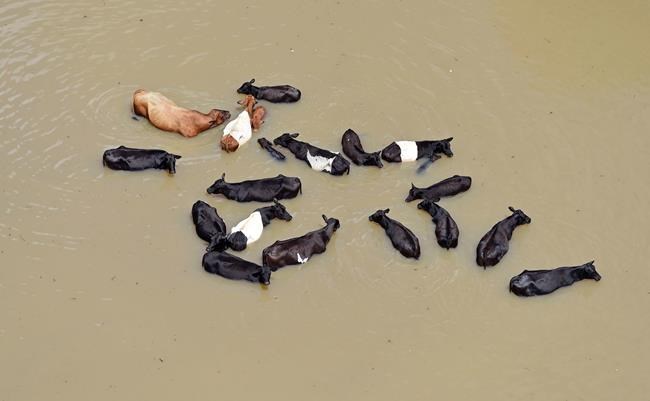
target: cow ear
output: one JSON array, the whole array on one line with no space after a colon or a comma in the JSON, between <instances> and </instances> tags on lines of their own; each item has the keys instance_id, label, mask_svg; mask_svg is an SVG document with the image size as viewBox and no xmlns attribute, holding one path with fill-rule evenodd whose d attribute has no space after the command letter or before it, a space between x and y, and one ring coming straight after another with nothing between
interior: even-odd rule
<instances>
[{"instance_id":1,"label":"cow ear","mask_svg":"<svg viewBox=\"0 0 650 401\"><path fill-rule=\"evenodd\" d=\"M515 213L517 211L511 206L508 207L508 208L511 212Z\"/></svg>"},{"instance_id":2,"label":"cow ear","mask_svg":"<svg viewBox=\"0 0 650 401\"><path fill-rule=\"evenodd\" d=\"M225 172L224 172L221 177L221 180L224 180L225 178Z\"/></svg>"},{"instance_id":3,"label":"cow ear","mask_svg":"<svg viewBox=\"0 0 650 401\"><path fill-rule=\"evenodd\" d=\"M255 78L254 78L250 80L249 83L251 84L255 83Z\"/></svg>"},{"instance_id":4,"label":"cow ear","mask_svg":"<svg viewBox=\"0 0 650 401\"><path fill-rule=\"evenodd\" d=\"M446 139L443 141L450 142L453 140L453 137L450 137Z\"/></svg>"},{"instance_id":5,"label":"cow ear","mask_svg":"<svg viewBox=\"0 0 650 401\"><path fill-rule=\"evenodd\" d=\"M389 213L390 209L388 208L383 211L385 215L386 214Z\"/></svg>"},{"instance_id":6,"label":"cow ear","mask_svg":"<svg viewBox=\"0 0 650 401\"><path fill-rule=\"evenodd\" d=\"M299 133L294 133L289 135L293 138L295 138L299 136Z\"/></svg>"},{"instance_id":7,"label":"cow ear","mask_svg":"<svg viewBox=\"0 0 650 401\"><path fill-rule=\"evenodd\" d=\"M325 222L327 222L327 218L326 215L323 214L322 217Z\"/></svg>"},{"instance_id":8,"label":"cow ear","mask_svg":"<svg viewBox=\"0 0 650 401\"><path fill-rule=\"evenodd\" d=\"M415 189L415 187L413 183L411 183L412 189Z\"/></svg>"}]
</instances>

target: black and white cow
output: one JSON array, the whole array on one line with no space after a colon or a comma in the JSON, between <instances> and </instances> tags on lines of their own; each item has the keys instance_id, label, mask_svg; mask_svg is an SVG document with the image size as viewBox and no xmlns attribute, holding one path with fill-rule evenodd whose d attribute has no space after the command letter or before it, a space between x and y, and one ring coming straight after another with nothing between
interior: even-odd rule
<instances>
[{"instance_id":1,"label":"black and white cow","mask_svg":"<svg viewBox=\"0 0 650 401\"><path fill-rule=\"evenodd\" d=\"M209 251L213 250L222 251L226 249L227 245L227 233L226 226L223 220L219 215L216 209L203 201L199 200L192 205L192 218L195 225L195 229L198 236L209 243L207 250Z\"/></svg>"},{"instance_id":2,"label":"black and white cow","mask_svg":"<svg viewBox=\"0 0 650 401\"><path fill-rule=\"evenodd\" d=\"M308 233L302 236L276 242L264 249L262 253L263 265L269 267L273 272L284 266L300 264L306 263L313 255L325 252L328 243L334 234L340 226L339 220L334 218L327 218L324 214L322 217L326 224L323 228Z\"/></svg>"},{"instance_id":3,"label":"black and white cow","mask_svg":"<svg viewBox=\"0 0 650 401\"><path fill-rule=\"evenodd\" d=\"M266 100L273 103L288 103L297 102L301 97L301 91L294 87L289 85L265 86L257 87L253 85L256 79L251 79L250 81L243 83L237 91L239 93L253 96L259 100Z\"/></svg>"},{"instance_id":4,"label":"black and white cow","mask_svg":"<svg viewBox=\"0 0 650 401\"><path fill-rule=\"evenodd\" d=\"M427 158L432 162L440 158L439 154L444 154L448 157L452 157L453 153L451 149L450 142L454 139L451 137L443 140L415 141L397 141L390 144L381 151L381 155L384 160L388 162L411 162L423 158Z\"/></svg>"},{"instance_id":5,"label":"black and white cow","mask_svg":"<svg viewBox=\"0 0 650 401\"><path fill-rule=\"evenodd\" d=\"M420 247L418 239L412 231L399 222L390 218L386 215L391 209L386 209L384 210L378 210L373 214L369 216L369 220L379 224L385 231L395 249L397 249L404 257L418 259L420 255Z\"/></svg>"},{"instance_id":6,"label":"black and white cow","mask_svg":"<svg viewBox=\"0 0 650 401\"><path fill-rule=\"evenodd\" d=\"M436 227L435 232L437 243L442 247L448 249L457 247L459 235L459 230L457 224L448 212L443 208L431 200L424 200L417 205L418 209L427 211L431 215L432 220Z\"/></svg>"},{"instance_id":7,"label":"black and white cow","mask_svg":"<svg viewBox=\"0 0 650 401\"><path fill-rule=\"evenodd\" d=\"M305 142L299 141L295 139L300 134L296 133L292 134L286 133L274 139L274 144L282 146L290 150L297 159L305 161L311 168L317 171L321 171L326 172L332 175L339 176L344 174L349 174L350 168L350 163L344 158L338 154L327 150L316 147Z\"/></svg>"},{"instance_id":8,"label":"black and white cow","mask_svg":"<svg viewBox=\"0 0 650 401\"><path fill-rule=\"evenodd\" d=\"M285 161L285 155L280 152L274 148L271 142L267 139L263 137L258 139L258 144L264 149L268 151L271 156L277 160Z\"/></svg>"},{"instance_id":9,"label":"black and white cow","mask_svg":"<svg viewBox=\"0 0 650 401\"><path fill-rule=\"evenodd\" d=\"M510 280L509 287L510 291L519 296L532 296L549 294L562 287L569 286L578 281L586 279L600 280L602 276L595 270L594 261L592 261L579 266L561 267L548 270L525 270L521 273Z\"/></svg>"},{"instance_id":10,"label":"black and white cow","mask_svg":"<svg viewBox=\"0 0 650 401\"><path fill-rule=\"evenodd\" d=\"M342 137L342 148L343 152L351 161L357 165L374 166L381 168L383 167L381 160L379 151L371 153L365 152L359 138L358 134L351 129L345 131Z\"/></svg>"},{"instance_id":11,"label":"black and white cow","mask_svg":"<svg viewBox=\"0 0 650 401\"><path fill-rule=\"evenodd\" d=\"M278 219L286 221L290 221L292 217L286 210L285 206L275 200L274 205L260 208L257 209L246 218L240 222L231 229L231 233L228 237L228 246L235 251L242 251L250 244L256 242L261 236L264 227L268 225L272 219Z\"/></svg>"},{"instance_id":12,"label":"black and white cow","mask_svg":"<svg viewBox=\"0 0 650 401\"><path fill-rule=\"evenodd\" d=\"M448 197L467 191L471 186L472 181L470 176L464 176L454 175L454 176L447 178L426 188L416 188L413 184L405 200L407 203L417 199L429 199L437 202L443 197Z\"/></svg>"},{"instance_id":13,"label":"black and white cow","mask_svg":"<svg viewBox=\"0 0 650 401\"><path fill-rule=\"evenodd\" d=\"M496 265L509 250L509 242L516 227L520 225L531 223L531 220L523 211L509 207L509 209L513 214L495 224L481 239L477 247L477 257L476 261L479 266L487 267Z\"/></svg>"},{"instance_id":14,"label":"black and white cow","mask_svg":"<svg viewBox=\"0 0 650 401\"><path fill-rule=\"evenodd\" d=\"M237 183L225 183L225 172L220 179L216 181L207 189L207 193L212 194L223 194L226 198L240 202L248 202L252 201L263 202L270 202L274 200L287 199L296 197L301 191L301 180L297 177L287 177L281 174L275 177L253 180L248 180Z\"/></svg>"},{"instance_id":15,"label":"black and white cow","mask_svg":"<svg viewBox=\"0 0 650 401\"><path fill-rule=\"evenodd\" d=\"M202 264L205 270L210 273L219 275L226 278L234 280L245 280L266 285L270 285L271 269L265 266L261 266L225 252L208 252L203 256Z\"/></svg>"},{"instance_id":16,"label":"black and white cow","mask_svg":"<svg viewBox=\"0 0 650 401\"><path fill-rule=\"evenodd\" d=\"M169 153L163 150L155 149L144 149L130 148L123 146L117 148L106 150L103 155L103 165L114 170L121 170L136 171L148 169L160 169L167 170L171 174L176 174L175 163L181 156Z\"/></svg>"}]
</instances>

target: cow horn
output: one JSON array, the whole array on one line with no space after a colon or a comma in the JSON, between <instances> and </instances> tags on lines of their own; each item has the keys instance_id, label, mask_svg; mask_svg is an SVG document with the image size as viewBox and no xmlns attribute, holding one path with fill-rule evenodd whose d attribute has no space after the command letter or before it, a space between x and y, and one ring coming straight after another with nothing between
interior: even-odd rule
<instances>
[{"instance_id":1,"label":"cow horn","mask_svg":"<svg viewBox=\"0 0 650 401\"><path fill-rule=\"evenodd\" d=\"M221 180L225 180L225 173L226 172L222 173Z\"/></svg>"}]
</instances>

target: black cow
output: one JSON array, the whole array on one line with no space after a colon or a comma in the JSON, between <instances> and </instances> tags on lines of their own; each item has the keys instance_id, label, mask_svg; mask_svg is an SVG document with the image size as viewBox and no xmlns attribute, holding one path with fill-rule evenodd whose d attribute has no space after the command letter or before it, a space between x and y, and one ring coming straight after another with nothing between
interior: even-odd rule
<instances>
[{"instance_id":1,"label":"black cow","mask_svg":"<svg viewBox=\"0 0 650 401\"><path fill-rule=\"evenodd\" d=\"M207 189L207 193L212 194L223 194L226 198L240 202L248 202L252 201L263 202L269 202L275 199L286 199L296 197L301 191L301 180L297 177L287 177L281 174L276 177L244 181L237 183L225 183L225 172L220 179L216 181Z\"/></svg>"},{"instance_id":2,"label":"black cow","mask_svg":"<svg viewBox=\"0 0 650 401\"><path fill-rule=\"evenodd\" d=\"M511 279L509 286L510 291L519 296L532 296L548 294L562 287L571 285L575 282L587 279L600 280L602 276L595 270L594 261L592 261L579 266L561 267L549 270L525 270L520 274Z\"/></svg>"},{"instance_id":3,"label":"black cow","mask_svg":"<svg viewBox=\"0 0 650 401\"><path fill-rule=\"evenodd\" d=\"M208 252L203 256L202 264L205 270L210 273L219 275L226 278L234 280L247 280L253 282L258 282L265 285L270 285L271 270L265 266L261 266L225 252Z\"/></svg>"},{"instance_id":4,"label":"black cow","mask_svg":"<svg viewBox=\"0 0 650 401\"><path fill-rule=\"evenodd\" d=\"M251 84L255 83L255 79L252 79L248 82L243 83L237 91L238 93L243 94L251 95L258 99L266 100L273 103L288 103L297 102L301 97L301 92L296 88L289 85L268 86L257 87Z\"/></svg>"},{"instance_id":5,"label":"black cow","mask_svg":"<svg viewBox=\"0 0 650 401\"><path fill-rule=\"evenodd\" d=\"M280 152L273 147L271 142L265 138L263 137L257 140L258 144L264 149L266 150L270 153L272 157L278 160L285 160L285 155Z\"/></svg>"},{"instance_id":6,"label":"black cow","mask_svg":"<svg viewBox=\"0 0 650 401\"><path fill-rule=\"evenodd\" d=\"M136 171L148 169L160 169L167 170L171 174L176 174L175 163L181 156L169 153L163 150L153 149L142 149L130 148L123 146L117 147L119 148L106 150L103 155L103 165L115 170L121 170Z\"/></svg>"},{"instance_id":7,"label":"black cow","mask_svg":"<svg viewBox=\"0 0 650 401\"><path fill-rule=\"evenodd\" d=\"M195 229L198 236L209 243L207 250L209 251L213 250L222 251L226 249L227 245L227 235L226 226L223 220L218 214L216 209L203 201L199 200L192 207L192 218L195 225Z\"/></svg>"},{"instance_id":8,"label":"black cow","mask_svg":"<svg viewBox=\"0 0 650 401\"><path fill-rule=\"evenodd\" d=\"M282 146L290 150L297 159L305 161L311 168L317 171L323 171L336 176L344 175L344 173L349 174L350 168L350 163L344 158L338 154L316 147L305 142L299 141L295 139L300 134L296 133L292 134L286 133L274 139L274 144Z\"/></svg>"},{"instance_id":9,"label":"black cow","mask_svg":"<svg viewBox=\"0 0 650 401\"><path fill-rule=\"evenodd\" d=\"M459 235L459 230L455 221L446 210L431 200L424 200L417 205L418 209L427 211L431 215L432 220L436 227L435 232L437 243L442 247L448 249L457 247Z\"/></svg>"},{"instance_id":10,"label":"black cow","mask_svg":"<svg viewBox=\"0 0 650 401\"><path fill-rule=\"evenodd\" d=\"M449 197L468 190L471 186L472 182L471 177L455 175L454 176L447 178L426 188L416 188L413 184L405 200L407 203L417 199L428 199L437 202L443 197Z\"/></svg>"},{"instance_id":11,"label":"black cow","mask_svg":"<svg viewBox=\"0 0 650 401\"><path fill-rule=\"evenodd\" d=\"M274 200L274 205L258 208L246 218L232 228L231 233L228 237L228 246L235 251L241 251L245 249L247 245L255 242L260 238L264 227L268 225L272 219L278 219L286 221L290 221L292 217L286 210L285 206Z\"/></svg>"},{"instance_id":12,"label":"black cow","mask_svg":"<svg viewBox=\"0 0 650 401\"><path fill-rule=\"evenodd\" d=\"M351 128L345 131L342 137L342 146L343 152L351 161L357 165L374 166L381 168L383 167L380 156L380 152L367 153L364 150L359 137Z\"/></svg>"},{"instance_id":13,"label":"black cow","mask_svg":"<svg viewBox=\"0 0 650 401\"><path fill-rule=\"evenodd\" d=\"M477 249L477 265L485 267L496 265L509 250L509 241L515 228L520 225L528 224L532 221L523 211L508 207L513 214L495 224L482 238L479 243Z\"/></svg>"},{"instance_id":14,"label":"black cow","mask_svg":"<svg viewBox=\"0 0 650 401\"><path fill-rule=\"evenodd\" d=\"M373 214L369 216L369 220L378 223L385 231L394 246L404 257L418 259L420 255L420 247L418 239L412 231L399 222L390 218L386 215L391 209L386 209L384 210L378 210Z\"/></svg>"},{"instance_id":15,"label":"black cow","mask_svg":"<svg viewBox=\"0 0 650 401\"><path fill-rule=\"evenodd\" d=\"M442 140L418 141L401 141L393 142L386 147L381 151L381 155L384 160L388 162L408 162L417 160L423 158L427 158L432 162L440 158L439 154L444 154L449 157L454 156L449 143L454 139L452 137Z\"/></svg>"},{"instance_id":16,"label":"black cow","mask_svg":"<svg viewBox=\"0 0 650 401\"><path fill-rule=\"evenodd\" d=\"M308 233L302 236L276 242L264 249L262 253L263 265L268 267L275 271L283 266L301 264L306 263L313 255L325 252L327 245L334 233L340 226L339 220L334 218L327 218L324 214L322 217L326 224L323 228Z\"/></svg>"}]
</instances>

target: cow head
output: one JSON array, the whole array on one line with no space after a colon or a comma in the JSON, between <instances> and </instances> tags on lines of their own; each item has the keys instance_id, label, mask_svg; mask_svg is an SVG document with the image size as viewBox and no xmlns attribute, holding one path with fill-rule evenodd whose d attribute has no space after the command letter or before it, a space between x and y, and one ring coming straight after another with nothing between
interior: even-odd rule
<instances>
[{"instance_id":1,"label":"cow head","mask_svg":"<svg viewBox=\"0 0 650 401\"><path fill-rule=\"evenodd\" d=\"M225 181L225 173L223 173L220 179L216 180L208 189L207 187L207 193L211 194L215 194L220 193L222 189L226 187L227 185Z\"/></svg>"},{"instance_id":2,"label":"cow head","mask_svg":"<svg viewBox=\"0 0 650 401\"><path fill-rule=\"evenodd\" d=\"M384 167L380 156L381 152L379 150L378 152L370 153L364 165L374 165L380 168Z\"/></svg>"},{"instance_id":3,"label":"cow head","mask_svg":"<svg viewBox=\"0 0 650 401\"><path fill-rule=\"evenodd\" d=\"M263 265L256 272L252 273L252 277L254 278L262 284L265 285L270 285L271 272L271 268L267 266Z\"/></svg>"},{"instance_id":4,"label":"cow head","mask_svg":"<svg viewBox=\"0 0 650 401\"><path fill-rule=\"evenodd\" d=\"M391 209L387 209L381 210L382 209L376 211L376 212L369 216L369 220L374 222L378 222L382 220L390 210Z\"/></svg>"},{"instance_id":5,"label":"cow head","mask_svg":"<svg viewBox=\"0 0 650 401\"><path fill-rule=\"evenodd\" d=\"M451 157L453 156L453 151L452 153L450 142L453 140L453 136L449 138L445 139L440 142L440 151L446 155L446 156Z\"/></svg>"},{"instance_id":6,"label":"cow head","mask_svg":"<svg viewBox=\"0 0 650 401\"><path fill-rule=\"evenodd\" d=\"M514 209L514 208L510 206L509 209L513 214L515 218L518 225L531 223L531 220L522 210L518 209Z\"/></svg>"},{"instance_id":7,"label":"cow head","mask_svg":"<svg viewBox=\"0 0 650 401\"><path fill-rule=\"evenodd\" d=\"M255 96L255 93L257 88L251 84L255 83L255 79L251 79L251 80L242 84L238 90L237 88L237 93L251 95Z\"/></svg>"},{"instance_id":8,"label":"cow head","mask_svg":"<svg viewBox=\"0 0 650 401\"><path fill-rule=\"evenodd\" d=\"M594 264L594 260L583 265L584 269L585 276L596 281L598 281L602 278L596 270Z\"/></svg>"},{"instance_id":9,"label":"cow head","mask_svg":"<svg viewBox=\"0 0 650 401\"><path fill-rule=\"evenodd\" d=\"M340 222L338 219L334 218L330 218L326 217L327 216L323 214L322 217L325 222L328 226L331 225L333 226L333 231L336 231L339 227L340 229Z\"/></svg>"},{"instance_id":10,"label":"cow head","mask_svg":"<svg viewBox=\"0 0 650 401\"><path fill-rule=\"evenodd\" d=\"M410 202L416 199L418 199L418 197L420 189L414 186L413 182L411 185L411 189L410 189L408 194L406 198L405 199L406 202Z\"/></svg>"},{"instance_id":11,"label":"cow head","mask_svg":"<svg viewBox=\"0 0 650 401\"><path fill-rule=\"evenodd\" d=\"M208 112L208 116L210 117L210 128L216 127L217 126L221 124L230 118L231 116L230 112L226 110L214 109L213 109Z\"/></svg>"},{"instance_id":12,"label":"cow head","mask_svg":"<svg viewBox=\"0 0 650 401\"><path fill-rule=\"evenodd\" d=\"M295 138L299 136L299 134L298 133L288 134L290 133L285 133L280 136L274 139L273 143L276 145L286 146Z\"/></svg>"},{"instance_id":13,"label":"cow head","mask_svg":"<svg viewBox=\"0 0 650 401\"><path fill-rule=\"evenodd\" d=\"M274 215L274 217L281 220L290 221L292 220L292 216L286 211L286 207L280 203L275 199L272 201L274 202L274 206L272 207L272 211Z\"/></svg>"},{"instance_id":14,"label":"cow head","mask_svg":"<svg viewBox=\"0 0 650 401\"><path fill-rule=\"evenodd\" d=\"M349 174L350 168L350 164L346 159L339 155L337 155L332 162L331 172L335 175Z\"/></svg>"}]
</instances>

